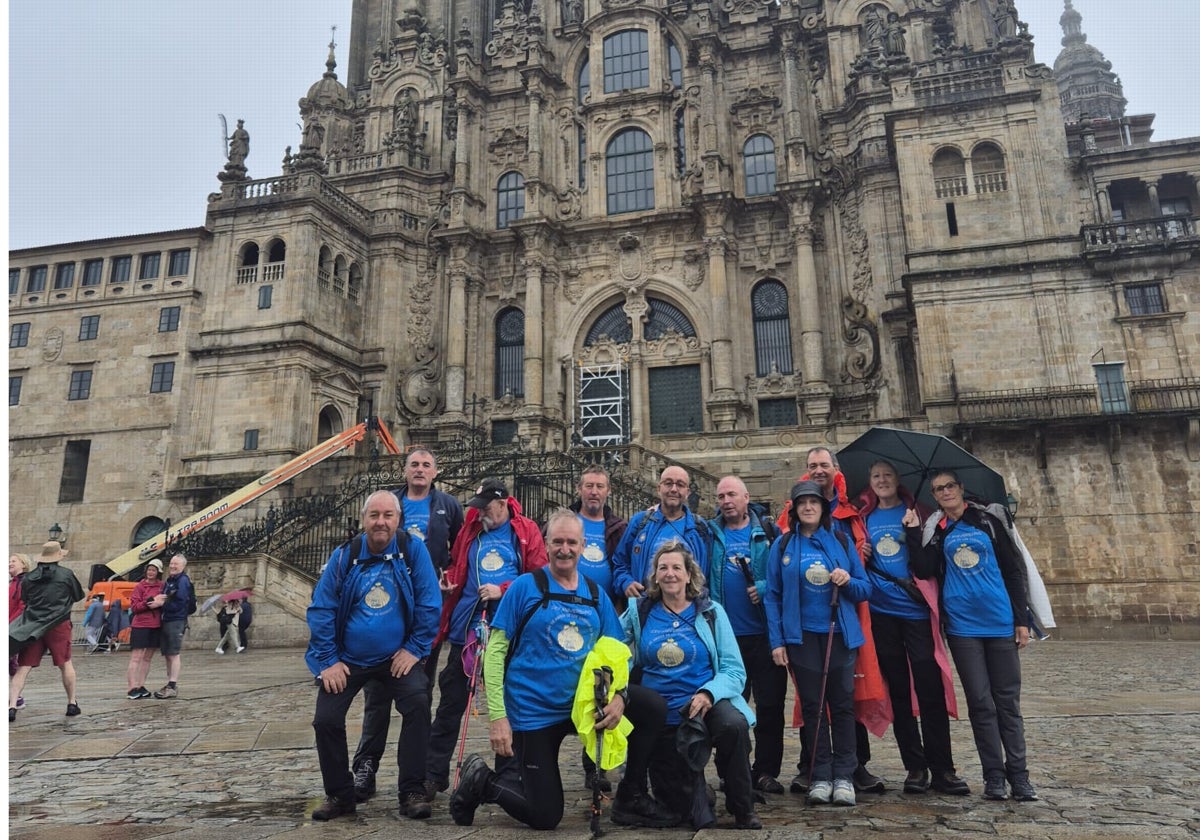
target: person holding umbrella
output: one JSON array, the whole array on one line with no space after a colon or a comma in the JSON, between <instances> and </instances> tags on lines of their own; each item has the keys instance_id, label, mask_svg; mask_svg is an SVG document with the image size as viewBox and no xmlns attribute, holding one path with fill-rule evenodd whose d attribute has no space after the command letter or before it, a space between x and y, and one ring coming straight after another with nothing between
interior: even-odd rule
<instances>
[{"instance_id":1,"label":"person holding umbrella","mask_svg":"<svg viewBox=\"0 0 1200 840\"><path fill-rule=\"evenodd\" d=\"M222 635L215 648L216 654L224 654L227 648L235 648L237 653L241 653L245 649L240 643L238 632L238 624L242 610L242 598L232 598L226 600L218 614L217 619Z\"/></svg>"},{"instance_id":2,"label":"person holding umbrella","mask_svg":"<svg viewBox=\"0 0 1200 840\"><path fill-rule=\"evenodd\" d=\"M983 771L986 799L1007 800L1006 779L1017 801L1032 801L1038 798L1028 776L1023 719L1020 710L1021 677L1019 651L1028 645L1026 581L1023 562L1001 522L976 503L966 501L966 490L956 471L940 470L932 475L931 490L941 510L922 523L915 510L906 511L903 519L913 572L918 577L938 580L947 639L968 704L968 712Z\"/></svg>"},{"instance_id":3,"label":"person holding umbrella","mask_svg":"<svg viewBox=\"0 0 1200 840\"><path fill-rule=\"evenodd\" d=\"M776 540L768 561L765 600L769 636L774 663L790 668L799 691L804 722L804 735L811 757L808 792L810 804L856 805L853 774L857 766L854 701L855 652L866 641L854 605L867 599L871 591L854 547L831 529L830 503L816 481L799 481L790 492L789 533ZM827 707L829 723L825 725Z\"/></svg>"},{"instance_id":4,"label":"person holding umbrella","mask_svg":"<svg viewBox=\"0 0 1200 840\"><path fill-rule=\"evenodd\" d=\"M864 549L866 573L871 583L870 607L872 636L892 705L894 734L907 775L902 789L907 793L923 793L931 786L938 792L957 795L968 795L971 789L955 772L951 748L948 707L957 711L949 662L940 631L936 587L932 582L912 580L903 517L912 509L923 519L930 513L899 480L895 465L880 459L870 466L868 485L857 500L869 541ZM913 710L912 695L915 691L920 711L920 730Z\"/></svg>"}]
</instances>

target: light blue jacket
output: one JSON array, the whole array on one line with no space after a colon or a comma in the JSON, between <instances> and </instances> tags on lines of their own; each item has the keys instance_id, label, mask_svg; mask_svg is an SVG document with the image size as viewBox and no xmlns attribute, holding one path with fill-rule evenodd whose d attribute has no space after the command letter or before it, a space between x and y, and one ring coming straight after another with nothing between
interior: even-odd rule
<instances>
[{"instance_id":1,"label":"light blue jacket","mask_svg":"<svg viewBox=\"0 0 1200 840\"><path fill-rule=\"evenodd\" d=\"M723 517L719 516L709 521L709 528L712 538L710 552L710 571L707 582L712 599L720 604L724 605L723 580L723 568L726 561L725 526ZM758 515L751 511L750 516L751 527L749 567L761 600L765 596L767 562L771 548L771 542Z\"/></svg>"},{"instance_id":2,"label":"light blue jacket","mask_svg":"<svg viewBox=\"0 0 1200 840\"><path fill-rule=\"evenodd\" d=\"M695 623L696 632L709 653L714 676L710 681L696 689L705 691L712 696L714 705L721 700L729 700L742 714L750 726L755 726L756 718L742 695L746 680L746 672L735 635L726 614L721 606L702 596L695 601L697 619ZM639 598L633 598L621 618L626 642L633 649L633 666L639 665L640 636L642 628L638 608Z\"/></svg>"},{"instance_id":3,"label":"light blue jacket","mask_svg":"<svg viewBox=\"0 0 1200 840\"><path fill-rule=\"evenodd\" d=\"M865 640L854 605L869 598L871 587L851 542L845 548L831 531L823 527L807 538L793 532L782 535L773 544L767 567L767 587L764 599L766 608L769 642L772 649L788 645L802 645L800 540L808 539L829 560L829 569L842 568L849 572L852 578L841 588L838 604L838 624L847 647L854 649L862 646ZM830 613L826 608L821 620L828 622Z\"/></svg>"}]
</instances>

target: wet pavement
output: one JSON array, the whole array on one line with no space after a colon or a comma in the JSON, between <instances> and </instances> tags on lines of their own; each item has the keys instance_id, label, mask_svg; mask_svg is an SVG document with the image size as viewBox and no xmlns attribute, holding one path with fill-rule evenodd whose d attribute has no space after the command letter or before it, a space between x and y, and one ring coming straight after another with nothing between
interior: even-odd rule
<instances>
[{"instance_id":1,"label":"wet pavement","mask_svg":"<svg viewBox=\"0 0 1200 840\"><path fill-rule=\"evenodd\" d=\"M315 692L298 649L250 649L238 656L185 650L179 699L125 701L127 653L88 655L76 648L81 716L68 719L57 670L47 663L32 673L26 692L28 706L8 728L9 784L9 836L26 840L136 840L161 837L280 838L428 837L437 840L473 837L507 840L533 833L490 804L481 807L471 828L453 825L444 793L437 798L432 819L418 822L396 817L395 766L386 759L379 777L380 795L360 807L357 817L313 825L308 816L323 797L310 724ZM768 835L806 840L885 834L894 838L1179 838L1200 836L1200 644L1187 642L1049 642L1035 644L1023 657L1025 684L1023 694L1031 777L1042 799L1036 803L985 802L965 707L962 721L951 721L958 770L973 786L971 797L900 794L904 774L891 736L872 740L872 771L888 780L886 794L860 796L857 808L805 807L801 797L784 793L758 808ZM590 795L584 788L575 745L567 741L561 753L568 811L557 832L570 837L587 837ZM604 831L614 838L681 837L693 831L625 829L608 823L606 806ZM467 750L486 751L486 722L472 720ZM349 718L351 743L357 738L361 706L357 700ZM795 762L799 742L789 729L784 760ZM163 684L163 663L156 656L149 689ZM719 830L731 829L734 821L719 808Z\"/></svg>"}]
</instances>

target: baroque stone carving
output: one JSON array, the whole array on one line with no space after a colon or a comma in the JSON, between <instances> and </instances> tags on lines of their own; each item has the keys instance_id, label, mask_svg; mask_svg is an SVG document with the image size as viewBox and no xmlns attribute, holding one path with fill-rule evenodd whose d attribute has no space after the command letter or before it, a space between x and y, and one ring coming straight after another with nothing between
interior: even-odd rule
<instances>
[{"instance_id":1,"label":"baroque stone carving","mask_svg":"<svg viewBox=\"0 0 1200 840\"><path fill-rule=\"evenodd\" d=\"M781 100L775 91L766 87L751 87L730 106L732 122L739 127L747 129L760 128L778 122Z\"/></svg>"},{"instance_id":2,"label":"baroque stone carving","mask_svg":"<svg viewBox=\"0 0 1200 840\"><path fill-rule=\"evenodd\" d=\"M850 379L862 381L871 379L878 373L880 366L878 329L869 316L867 308L862 302L847 296L842 300L842 313L846 322L843 326L843 339L846 345L854 349L847 357L845 363L845 373Z\"/></svg>"},{"instance_id":3,"label":"baroque stone carving","mask_svg":"<svg viewBox=\"0 0 1200 840\"><path fill-rule=\"evenodd\" d=\"M695 291L704 283L706 267L706 256L698 249L687 249L683 255L682 280L691 291Z\"/></svg>"},{"instance_id":4,"label":"baroque stone carving","mask_svg":"<svg viewBox=\"0 0 1200 840\"><path fill-rule=\"evenodd\" d=\"M506 127L487 145L492 164L502 165L525 159L528 153L528 133L523 133L512 127Z\"/></svg>"},{"instance_id":5,"label":"baroque stone carving","mask_svg":"<svg viewBox=\"0 0 1200 840\"><path fill-rule=\"evenodd\" d=\"M435 345L429 344L416 349L414 364L402 373L397 391L397 409L400 414L410 420L431 415L442 410L444 403L442 396L440 366L440 354Z\"/></svg>"}]
</instances>

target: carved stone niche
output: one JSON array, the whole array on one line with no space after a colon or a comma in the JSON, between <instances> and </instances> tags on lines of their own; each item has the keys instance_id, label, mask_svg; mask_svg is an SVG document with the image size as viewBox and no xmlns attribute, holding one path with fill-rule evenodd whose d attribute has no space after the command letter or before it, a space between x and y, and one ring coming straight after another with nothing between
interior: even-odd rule
<instances>
[{"instance_id":1,"label":"carved stone niche","mask_svg":"<svg viewBox=\"0 0 1200 840\"><path fill-rule=\"evenodd\" d=\"M731 120L738 127L747 130L764 129L779 122L781 100L773 89L766 87L752 87L747 90L730 106Z\"/></svg>"},{"instance_id":2,"label":"carved stone niche","mask_svg":"<svg viewBox=\"0 0 1200 840\"><path fill-rule=\"evenodd\" d=\"M522 133L517 129L510 127L506 127L489 143L488 148L491 163L495 165L510 165L520 162L525 162L528 157L528 133Z\"/></svg>"}]
</instances>

